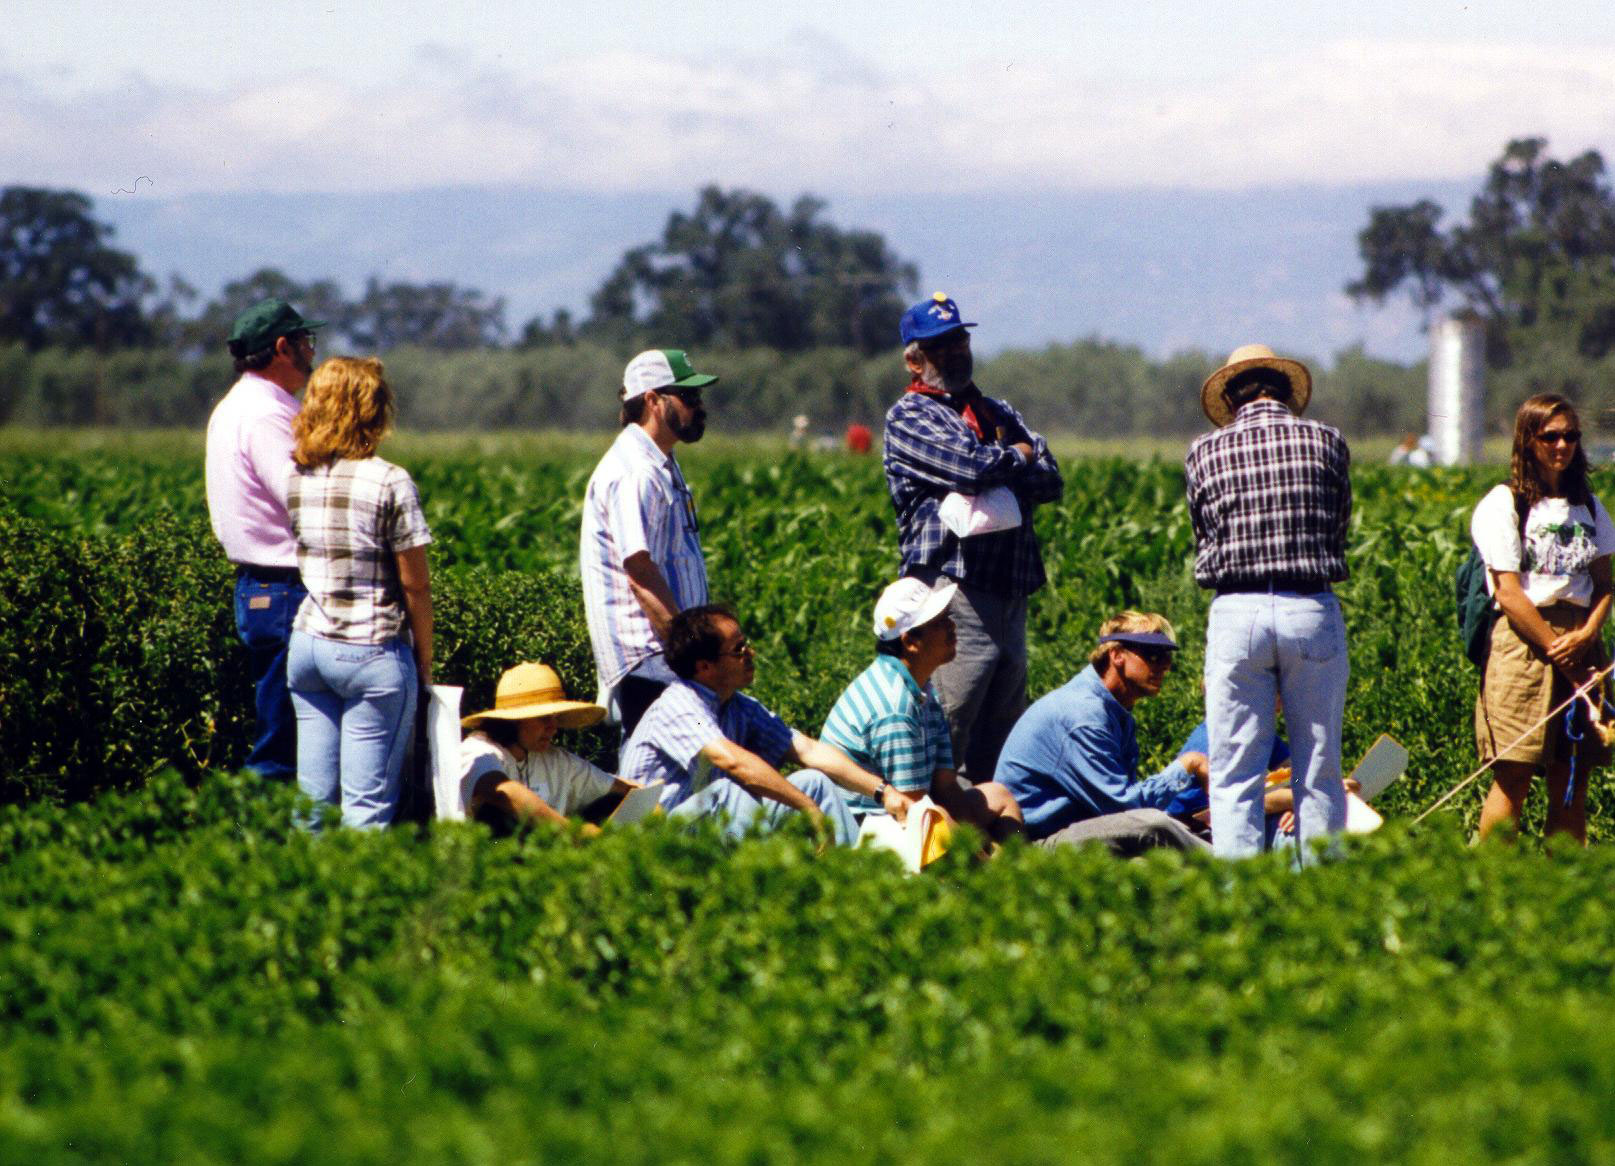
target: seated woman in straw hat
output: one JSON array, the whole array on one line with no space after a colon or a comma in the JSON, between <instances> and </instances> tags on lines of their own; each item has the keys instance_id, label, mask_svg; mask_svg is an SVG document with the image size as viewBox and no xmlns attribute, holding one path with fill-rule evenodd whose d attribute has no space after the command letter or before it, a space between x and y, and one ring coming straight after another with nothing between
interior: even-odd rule
<instances>
[{"instance_id":1,"label":"seated woman in straw hat","mask_svg":"<svg viewBox=\"0 0 1615 1166\"><path fill-rule=\"evenodd\" d=\"M638 785L606 773L580 757L553 746L556 730L584 728L599 722L606 714L602 706L568 699L556 671L541 663L522 663L504 672L498 682L494 707L463 718L462 727L470 731L461 743L460 810L469 818L485 807L521 819L540 819L564 825L578 810L608 793L626 793Z\"/></svg>"}]
</instances>

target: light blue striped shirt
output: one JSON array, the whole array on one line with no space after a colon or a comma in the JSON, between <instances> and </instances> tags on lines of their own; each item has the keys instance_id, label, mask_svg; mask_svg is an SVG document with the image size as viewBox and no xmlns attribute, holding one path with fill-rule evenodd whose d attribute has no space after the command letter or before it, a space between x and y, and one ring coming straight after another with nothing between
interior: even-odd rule
<instances>
[{"instance_id":1,"label":"light blue striped shirt","mask_svg":"<svg viewBox=\"0 0 1615 1166\"><path fill-rule=\"evenodd\" d=\"M647 552L664 577L679 610L708 602L708 584L694 501L675 459L663 452L639 424L625 425L590 477L583 508L580 543L580 569L586 617L601 686L611 687L649 658L660 654L663 647L631 588L623 563L637 553Z\"/></svg>"},{"instance_id":2,"label":"light blue striped shirt","mask_svg":"<svg viewBox=\"0 0 1615 1166\"><path fill-rule=\"evenodd\" d=\"M903 792L928 791L937 768L953 768L951 740L946 718L931 685L922 690L901 660L887 655L877 655L873 663L848 686L830 711L820 739L845 751L853 760ZM848 795L848 806L858 815L885 810L868 796Z\"/></svg>"},{"instance_id":3,"label":"light blue striped shirt","mask_svg":"<svg viewBox=\"0 0 1615 1166\"><path fill-rule=\"evenodd\" d=\"M669 811L714 780L728 777L721 771L715 772L701 751L722 737L758 755L763 761L777 769L791 749L793 730L757 700L738 692L720 705L714 692L696 681L678 680L668 686L647 709L622 751L618 771L622 778L648 785L658 781L667 783L660 802Z\"/></svg>"}]
</instances>

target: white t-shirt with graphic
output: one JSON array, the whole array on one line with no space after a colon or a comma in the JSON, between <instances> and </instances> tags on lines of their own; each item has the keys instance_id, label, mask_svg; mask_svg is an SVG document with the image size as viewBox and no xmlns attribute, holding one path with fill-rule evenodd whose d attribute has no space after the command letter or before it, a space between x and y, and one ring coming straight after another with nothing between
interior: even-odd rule
<instances>
[{"instance_id":1,"label":"white t-shirt with graphic","mask_svg":"<svg viewBox=\"0 0 1615 1166\"><path fill-rule=\"evenodd\" d=\"M615 779L587 761L565 750L554 747L528 755L518 762L513 754L481 733L473 732L463 739L461 749L460 803L462 816L470 817L473 794L479 779L490 774L500 775L524 784L560 814L570 816L594 800L610 792Z\"/></svg>"},{"instance_id":2,"label":"white t-shirt with graphic","mask_svg":"<svg viewBox=\"0 0 1615 1166\"><path fill-rule=\"evenodd\" d=\"M1539 608L1561 601L1585 607L1591 603L1593 588L1589 567L1595 560L1615 553L1615 524L1597 498L1591 498L1591 506L1573 505L1563 498L1544 498L1531 508L1526 520L1523 547L1511 487L1500 483L1475 507L1470 534L1489 570L1519 573L1525 596ZM1495 590L1490 571L1487 575L1488 591Z\"/></svg>"}]
</instances>

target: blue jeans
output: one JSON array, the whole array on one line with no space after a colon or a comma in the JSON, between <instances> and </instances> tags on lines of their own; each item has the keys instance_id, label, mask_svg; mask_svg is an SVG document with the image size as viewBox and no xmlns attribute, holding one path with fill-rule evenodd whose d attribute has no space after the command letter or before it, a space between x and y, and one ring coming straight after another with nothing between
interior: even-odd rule
<instances>
[{"instance_id":1,"label":"blue jeans","mask_svg":"<svg viewBox=\"0 0 1615 1166\"><path fill-rule=\"evenodd\" d=\"M296 771L296 723L287 683L287 652L293 619L307 592L302 583L294 581L265 581L238 574L234 589L234 612L238 636L248 651L248 667L255 686L255 716L254 742L244 765L266 779L291 781Z\"/></svg>"},{"instance_id":2,"label":"blue jeans","mask_svg":"<svg viewBox=\"0 0 1615 1166\"><path fill-rule=\"evenodd\" d=\"M716 777L710 784L678 805L670 814L674 817L702 817L720 814L727 815L726 836L737 839L745 835L754 822L761 821L767 830L774 830L795 810L771 799L759 799L746 792L738 783L726 777ZM828 777L816 770L801 770L785 778L818 806L833 829L835 842L839 845L850 845L857 835L857 826L839 789Z\"/></svg>"},{"instance_id":3,"label":"blue jeans","mask_svg":"<svg viewBox=\"0 0 1615 1166\"><path fill-rule=\"evenodd\" d=\"M417 695L417 671L411 647L403 638L376 645L342 643L294 631L288 654L288 677L297 719L297 785L317 804L341 804L343 825L358 828L378 828L391 822L399 802L402 765L413 726Z\"/></svg>"},{"instance_id":4,"label":"blue jeans","mask_svg":"<svg viewBox=\"0 0 1615 1166\"><path fill-rule=\"evenodd\" d=\"M1214 853L1234 859L1260 853L1265 841L1263 793L1276 726L1276 700L1281 697L1291 747L1297 845L1306 859L1312 840L1337 834L1345 827L1346 803L1341 770L1341 730L1349 670L1343 618L1337 598L1327 592L1310 595L1278 592L1228 594L1213 600L1208 621L1205 679L1210 771L1209 795Z\"/></svg>"}]
</instances>

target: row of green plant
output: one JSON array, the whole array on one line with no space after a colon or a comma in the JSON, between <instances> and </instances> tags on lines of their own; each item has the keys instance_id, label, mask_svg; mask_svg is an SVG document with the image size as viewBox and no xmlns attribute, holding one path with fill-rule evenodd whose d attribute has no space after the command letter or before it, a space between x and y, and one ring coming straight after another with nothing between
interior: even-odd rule
<instances>
[{"instance_id":1,"label":"row of green plant","mask_svg":"<svg viewBox=\"0 0 1615 1166\"><path fill-rule=\"evenodd\" d=\"M0 568L0 759L7 796L73 797L132 782L170 761L188 771L240 762L249 707L230 619L228 569L204 523L199 460L193 447L129 441L92 453L57 454L15 445L0 452L1 533L12 550ZM838 694L869 659L868 609L897 566L895 528L877 460L751 450L737 442L717 442L689 448L683 459L698 501L714 594L736 605L760 651L756 694L794 724L815 732ZM1403 817L1428 804L1472 769L1474 672L1457 648L1451 578L1467 547L1468 512L1501 471L1494 469L1424 471L1358 466L1349 559L1352 576L1339 590L1347 615L1352 671L1344 735L1348 763L1384 731L1404 741L1414 756L1409 777L1386 793L1382 808ZM438 679L468 686L467 703L485 700L500 669L521 658L551 658L578 694L593 694L594 682L576 583L578 508L601 441L538 441L484 453L403 443L395 454L419 481L431 529L439 628ZM1175 622L1185 650L1163 696L1138 707L1146 765L1164 764L1203 714L1199 684L1207 596L1191 580L1192 539L1177 465L1108 459L1068 463L1065 499L1037 513L1050 582L1030 607L1030 686L1033 697L1060 684L1081 665L1100 620L1124 606L1161 610ZM1615 800L1600 777L1590 793L1594 837L1615 834ZM1483 782L1436 820L1458 832L1473 819ZM578 747L604 758L608 742L591 736Z\"/></svg>"},{"instance_id":2,"label":"row of green plant","mask_svg":"<svg viewBox=\"0 0 1615 1166\"><path fill-rule=\"evenodd\" d=\"M1164 854L1130 865L1092 851L1015 848L981 865L956 852L917 879L879 852L815 851L802 830L735 845L654 822L589 840L544 828L497 841L477 824L312 837L290 827L290 792L219 774L196 787L165 771L136 793L84 805L0 809L0 1159L11 1162L334 1163L997 1161L1594 1162L1615 1154L1615 1040L1606 1021L1615 956L1615 916L1601 890L1615 873L1608 849L1557 858L1391 829L1335 862L1296 875L1277 857L1234 866Z\"/></svg>"}]
</instances>

